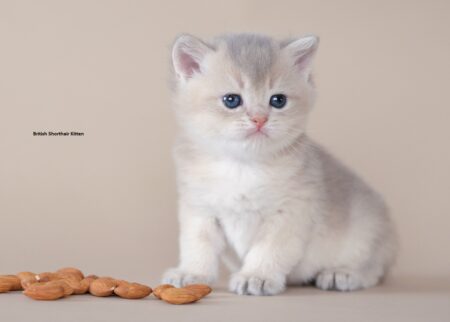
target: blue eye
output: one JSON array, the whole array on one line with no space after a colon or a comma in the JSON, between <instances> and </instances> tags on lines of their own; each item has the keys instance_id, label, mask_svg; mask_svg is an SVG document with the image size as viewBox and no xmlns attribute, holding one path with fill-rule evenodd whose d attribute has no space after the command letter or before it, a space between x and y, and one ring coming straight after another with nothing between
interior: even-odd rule
<instances>
[{"instance_id":1,"label":"blue eye","mask_svg":"<svg viewBox=\"0 0 450 322\"><path fill-rule=\"evenodd\" d=\"M233 109L238 107L238 106L242 104L242 100L240 95L236 94L225 94L222 99L224 104L227 108Z\"/></svg>"},{"instance_id":2,"label":"blue eye","mask_svg":"<svg viewBox=\"0 0 450 322\"><path fill-rule=\"evenodd\" d=\"M270 99L270 104L271 106L279 109L283 108L286 104L287 102L287 98L285 95L281 94L274 94L276 95L272 95Z\"/></svg>"}]
</instances>

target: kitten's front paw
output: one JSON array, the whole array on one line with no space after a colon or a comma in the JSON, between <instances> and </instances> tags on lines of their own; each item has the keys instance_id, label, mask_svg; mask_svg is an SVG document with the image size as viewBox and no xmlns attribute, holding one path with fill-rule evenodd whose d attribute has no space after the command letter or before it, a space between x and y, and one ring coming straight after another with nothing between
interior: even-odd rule
<instances>
[{"instance_id":1,"label":"kitten's front paw","mask_svg":"<svg viewBox=\"0 0 450 322\"><path fill-rule=\"evenodd\" d=\"M273 295L278 294L284 291L285 287L285 277L281 276L271 277L260 277L256 275L252 274L235 273L232 276L229 283L229 290L241 295Z\"/></svg>"},{"instance_id":2,"label":"kitten's front paw","mask_svg":"<svg viewBox=\"0 0 450 322\"><path fill-rule=\"evenodd\" d=\"M188 273L190 272L177 268L171 268L164 273L162 280L162 284L169 284L173 285L177 287L182 287L186 285L199 283L210 284L212 283L214 279L212 276L196 274Z\"/></svg>"}]
</instances>

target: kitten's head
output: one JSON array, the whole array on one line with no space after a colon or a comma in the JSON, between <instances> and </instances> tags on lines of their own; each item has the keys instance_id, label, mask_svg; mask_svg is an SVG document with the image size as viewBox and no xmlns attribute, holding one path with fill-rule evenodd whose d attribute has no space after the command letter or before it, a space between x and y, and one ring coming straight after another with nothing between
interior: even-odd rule
<instances>
[{"instance_id":1,"label":"kitten's head","mask_svg":"<svg viewBox=\"0 0 450 322\"><path fill-rule=\"evenodd\" d=\"M180 126L184 132L190 139L228 153L243 155L265 155L277 152L288 147L304 133L306 120L314 101L314 86L311 74L311 63L318 45L318 37L311 36L280 42L264 36L249 34L224 35L208 43L189 35L182 35L176 39L173 49L172 56L175 78L175 94L176 112Z\"/></svg>"}]
</instances>

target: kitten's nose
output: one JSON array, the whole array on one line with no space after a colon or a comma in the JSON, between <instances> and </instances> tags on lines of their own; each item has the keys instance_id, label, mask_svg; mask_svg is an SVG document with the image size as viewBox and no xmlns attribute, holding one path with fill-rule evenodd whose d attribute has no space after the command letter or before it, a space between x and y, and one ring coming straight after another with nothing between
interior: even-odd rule
<instances>
[{"instance_id":1,"label":"kitten's nose","mask_svg":"<svg viewBox=\"0 0 450 322\"><path fill-rule=\"evenodd\" d=\"M256 115L251 118L252 122L254 122L258 130L262 128L267 121L268 119L268 117L264 115Z\"/></svg>"}]
</instances>

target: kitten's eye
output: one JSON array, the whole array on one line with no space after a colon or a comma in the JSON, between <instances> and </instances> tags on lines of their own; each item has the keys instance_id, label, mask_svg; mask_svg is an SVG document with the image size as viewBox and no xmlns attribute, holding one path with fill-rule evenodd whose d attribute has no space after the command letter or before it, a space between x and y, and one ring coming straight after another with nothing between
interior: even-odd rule
<instances>
[{"instance_id":1,"label":"kitten's eye","mask_svg":"<svg viewBox=\"0 0 450 322\"><path fill-rule=\"evenodd\" d=\"M241 96L237 94L225 94L222 99L224 104L227 108L233 109L238 107L242 102Z\"/></svg>"},{"instance_id":2,"label":"kitten's eye","mask_svg":"<svg viewBox=\"0 0 450 322\"><path fill-rule=\"evenodd\" d=\"M274 94L276 95L272 95L270 99L270 104L271 106L279 109L283 108L286 104L287 102L287 98L285 95L281 94Z\"/></svg>"}]
</instances>

